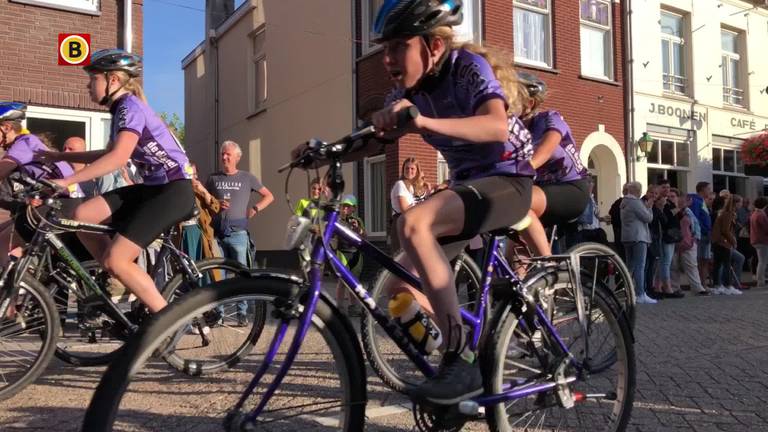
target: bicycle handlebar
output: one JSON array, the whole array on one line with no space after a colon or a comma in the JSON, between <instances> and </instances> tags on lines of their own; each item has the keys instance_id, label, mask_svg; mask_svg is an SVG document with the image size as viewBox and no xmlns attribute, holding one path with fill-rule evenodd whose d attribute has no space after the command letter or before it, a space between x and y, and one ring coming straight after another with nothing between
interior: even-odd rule
<instances>
[{"instance_id":1,"label":"bicycle handlebar","mask_svg":"<svg viewBox=\"0 0 768 432\"><path fill-rule=\"evenodd\" d=\"M25 201L30 195L43 193L47 195L45 198L51 198L66 192L66 189L57 184L43 178L36 179L22 173L18 172L10 175L9 180L14 181L25 186L25 190L19 193L19 201Z\"/></svg>"},{"instance_id":2,"label":"bicycle handlebar","mask_svg":"<svg viewBox=\"0 0 768 432\"><path fill-rule=\"evenodd\" d=\"M369 138L376 134L377 130L374 126L369 124L333 142L328 143L315 139L311 139L307 142L308 150L298 158L282 166L278 170L279 174L290 168L304 167L308 166L317 161L325 159L329 156L339 158L347 154L351 144L356 141ZM402 110L397 113L397 128L401 128L406 126L419 115L419 109L415 106L411 106L406 109Z\"/></svg>"}]
</instances>

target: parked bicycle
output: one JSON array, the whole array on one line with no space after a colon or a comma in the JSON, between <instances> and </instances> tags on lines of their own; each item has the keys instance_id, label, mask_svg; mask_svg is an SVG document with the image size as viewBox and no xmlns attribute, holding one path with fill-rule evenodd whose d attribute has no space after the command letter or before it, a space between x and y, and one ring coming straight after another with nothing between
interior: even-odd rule
<instances>
[{"instance_id":1,"label":"parked bicycle","mask_svg":"<svg viewBox=\"0 0 768 432\"><path fill-rule=\"evenodd\" d=\"M436 368L420 353L398 324L394 323L328 247L333 235L340 236L409 284L419 288L420 280L379 250L337 221L343 188L342 159L359 141L371 137L375 130L369 126L332 143L311 142L311 152L289 166L296 167L322 160L330 161L329 180L333 198L326 208L321 234L310 234L308 220L295 217L289 223L288 244L295 248L307 234L314 237L308 281L281 271L253 270L249 274L198 289L160 313L127 344L123 355L107 368L86 412L83 431L107 431L116 426L134 428L149 424L153 428L193 426L224 431L320 429L325 428L356 432L364 429L367 394L364 358L351 324L321 289L324 262L328 264L393 342L424 377L434 376ZM477 419L483 406L488 424L493 431L568 426L578 430L624 431L629 420L635 388L635 358L627 321L614 313L616 307L608 290L599 283L589 288L587 300L574 266L538 266L522 283L502 256L486 252L480 298L473 310L462 310L463 323L471 329L469 343L479 351L484 378L484 394L449 406L413 402L415 424L423 431L459 430L466 421ZM247 361L255 375L242 371L210 379L190 396L187 388L172 382L162 390L175 401L157 410L136 398L159 372L152 354L173 351L176 335L185 333L196 319L221 304L246 299L268 302L272 319L264 328L273 334L271 339L263 338ZM565 275L575 283L575 310L554 319L545 307L552 288ZM502 288L494 289L496 307L490 318L485 318L492 276L497 270L504 275ZM615 361L596 371L591 359L605 350L615 353ZM497 232L489 237L489 251L496 251Z\"/></svg>"}]
</instances>

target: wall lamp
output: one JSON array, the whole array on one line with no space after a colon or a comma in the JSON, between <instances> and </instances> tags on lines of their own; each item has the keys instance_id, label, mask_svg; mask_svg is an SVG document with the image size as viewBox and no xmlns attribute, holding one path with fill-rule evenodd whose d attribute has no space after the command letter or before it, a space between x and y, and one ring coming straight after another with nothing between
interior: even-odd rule
<instances>
[{"instance_id":1,"label":"wall lamp","mask_svg":"<svg viewBox=\"0 0 768 432\"><path fill-rule=\"evenodd\" d=\"M647 132L643 132L642 136L638 139L637 143L637 147L639 150L640 155L635 158L638 162L642 160L647 158L647 156L652 150L654 144L654 140L652 136Z\"/></svg>"}]
</instances>

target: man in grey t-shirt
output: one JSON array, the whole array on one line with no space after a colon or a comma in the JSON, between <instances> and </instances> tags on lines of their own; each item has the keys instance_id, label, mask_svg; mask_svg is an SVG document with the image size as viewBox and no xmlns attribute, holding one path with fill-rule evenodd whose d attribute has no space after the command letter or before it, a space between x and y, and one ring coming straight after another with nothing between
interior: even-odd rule
<instances>
[{"instance_id":1,"label":"man in grey t-shirt","mask_svg":"<svg viewBox=\"0 0 768 432\"><path fill-rule=\"evenodd\" d=\"M221 163L222 171L212 174L206 184L206 189L221 201L221 212L214 216L212 223L216 237L223 251L225 257L237 260L245 265L248 265L249 238L247 229L248 220L263 210L272 203L274 199L272 193L251 173L236 169L243 153L239 145L232 141L224 141L221 147ZM238 305L238 321L242 324L247 324L246 317L246 306L244 302ZM261 197L254 206L249 206L252 192L257 192Z\"/></svg>"}]
</instances>

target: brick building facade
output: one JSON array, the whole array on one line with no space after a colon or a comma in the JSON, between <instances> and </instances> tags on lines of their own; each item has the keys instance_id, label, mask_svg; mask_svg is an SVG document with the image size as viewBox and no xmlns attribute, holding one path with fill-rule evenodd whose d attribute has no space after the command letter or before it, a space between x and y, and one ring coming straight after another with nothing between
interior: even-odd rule
<instances>
[{"instance_id":1,"label":"brick building facade","mask_svg":"<svg viewBox=\"0 0 768 432\"><path fill-rule=\"evenodd\" d=\"M0 19L3 23L0 33L3 48L0 52L0 100L25 102L29 106L26 126L34 133L50 133L56 145L61 145L66 138L76 135L85 138L90 150L105 147L109 129L110 116L106 109L90 101L87 88L88 78L80 67L57 65L58 33L89 33L91 38L91 52L101 49L117 47L125 48L127 43L131 45L131 51L139 54L143 53L143 0L1 0L0 5ZM132 24L127 41L125 32L126 18L130 19ZM130 13L126 14L126 1L131 6Z\"/></svg>"},{"instance_id":2,"label":"brick building facade","mask_svg":"<svg viewBox=\"0 0 768 432\"><path fill-rule=\"evenodd\" d=\"M551 0L464 0L466 11L464 28L458 29L465 37L514 57L517 69L533 72L547 82L549 89L544 108L560 111L571 127L583 160L598 178L597 196L604 213L619 193L627 174L624 150L624 40L621 2L606 0L587 0L579 2L555 2ZM418 158L430 182L437 182L447 175L437 153L417 136L407 136L385 150L385 154L360 163L358 169L358 190L367 224L374 233L380 233L381 222L389 213L389 190L397 179L402 161L411 156ZM390 86L382 67L382 53L368 42L370 38L365 29L369 29L381 0L356 0L357 38L360 42L356 67L357 117L364 119L381 106ZM383 181L375 178L382 173L386 176Z\"/></svg>"}]
</instances>

